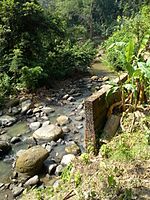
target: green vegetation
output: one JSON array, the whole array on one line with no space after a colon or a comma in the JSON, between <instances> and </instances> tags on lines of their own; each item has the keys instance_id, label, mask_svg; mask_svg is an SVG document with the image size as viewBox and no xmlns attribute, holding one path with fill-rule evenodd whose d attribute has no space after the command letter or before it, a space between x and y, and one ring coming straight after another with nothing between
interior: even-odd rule
<instances>
[{"instance_id":1,"label":"green vegetation","mask_svg":"<svg viewBox=\"0 0 150 200\"><path fill-rule=\"evenodd\" d=\"M148 0L135 2L136 1L129 2L110 0L112 1L82 0L64 0L66 1L58 0L45 1L29 0L20 1L14 0L2 0L0 3L0 99L13 92L16 93L24 89L33 90L38 87L45 85L49 86L50 80L54 79L65 78L77 72L86 72L96 52L91 41L94 41L95 45L108 37L119 25L119 29L124 24L120 31L115 32L111 38L108 41L106 47L111 46L108 50L108 60L117 68L124 68L124 66L127 62L122 53L124 48L127 48L130 36L135 35L139 39L134 41L135 46L134 50L138 51L137 46L143 45L141 38L144 39L148 33L149 20L148 7L142 10L141 14L137 14L142 5L148 5ZM143 46L138 55L138 58L143 52ZM124 16L131 18L130 20L124 20ZM123 48L119 56L118 54L119 48ZM114 40L117 41L113 46ZM117 54L117 61L115 57Z\"/></svg>"},{"instance_id":2,"label":"green vegetation","mask_svg":"<svg viewBox=\"0 0 150 200\"><path fill-rule=\"evenodd\" d=\"M1 96L24 89L32 90L38 87L49 83L49 78L60 78L65 77L77 71L84 72L90 64L95 53L91 43L88 41L78 43L77 40L72 41L67 37L66 28L62 19L49 11L48 9L44 8L35 0L15 1L17 0L2 0L0 3L0 87Z\"/></svg>"},{"instance_id":3,"label":"green vegetation","mask_svg":"<svg viewBox=\"0 0 150 200\"><path fill-rule=\"evenodd\" d=\"M55 188L51 186L43 190L38 190L34 189L26 194L22 199L23 200L29 199L31 195L32 199L57 199L57 200L70 198L72 200L83 200L88 199L93 200L100 199L104 200L107 199L130 200L136 197L146 199L146 192L143 197L143 188L146 187L146 180L149 175L148 167L149 168L150 151L149 140L150 132L140 131L139 132L123 133L115 137L112 141L107 144L102 146L100 152L99 156L94 157L88 153L88 165L87 162L87 154L80 155L73 164L69 165L65 168L59 181L59 186Z\"/></svg>"},{"instance_id":4,"label":"green vegetation","mask_svg":"<svg viewBox=\"0 0 150 200\"><path fill-rule=\"evenodd\" d=\"M142 159L141 158L146 160L150 159L149 148L148 140L149 136L149 134L147 133L137 132L133 132L133 133L125 133L120 135L116 137L108 144L102 146L101 151L102 155L109 159L121 161L123 160L127 161L134 160ZM132 140L129 140L127 139L131 137L132 137ZM132 134L132 136L130 135Z\"/></svg>"},{"instance_id":5,"label":"green vegetation","mask_svg":"<svg viewBox=\"0 0 150 200\"><path fill-rule=\"evenodd\" d=\"M24 90L32 91L39 87L44 86L49 87L51 81L85 72L93 60L96 51L95 47L103 42L107 61L116 71L124 71L128 73L128 80L123 84L117 85L113 83L110 92L120 91L122 95L119 111L123 112L123 117L131 112L134 116L136 111L143 110L148 113L150 98L150 9L149 0L115 1L117 0L52 0L48 1L42 0L0 0L0 104L2 104L4 96ZM95 157L87 153L81 155L74 163L67 166L58 180L58 187L51 186L44 189L35 190L31 190L23 199L58 199L87 200L106 199L129 200L141 197L142 189L147 187L146 179L148 179L149 171L148 169L150 156L149 151L149 116L145 116L135 129L129 120L125 125L131 129L130 131L126 130L108 143L103 145L100 150L99 156ZM89 152L93 150L91 145L89 145ZM140 172L144 169L144 175ZM111 113L113 112L113 108L111 108Z\"/></svg>"}]
</instances>

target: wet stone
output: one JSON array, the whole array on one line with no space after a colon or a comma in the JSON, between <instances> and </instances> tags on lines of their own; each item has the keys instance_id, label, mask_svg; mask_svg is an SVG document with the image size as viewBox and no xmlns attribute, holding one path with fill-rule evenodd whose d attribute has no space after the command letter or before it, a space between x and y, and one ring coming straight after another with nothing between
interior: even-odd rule
<instances>
[{"instance_id":1,"label":"wet stone","mask_svg":"<svg viewBox=\"0 0 150 200\"><path fill-rule=\"evenodd\" d=\"M34 122L30 124L29 127L32 131L34 131L38 129L41 125L41 123L39 122Z\"/></svg>"},{"instance_id":2,"label":"wet stone","mask_svg":"<svg viewBox=\"0 0 150 200\"><path fill-rule=\"evenodd\" d=\"M13 137L10 142L13 144L17 143L21 141L21 138L19 137Z\"/></svg>"},{"instance_id":3,"label":"wet stone","mask_svg":"<svg viewBox=\"0 0 150 200\"><path fill-rule=\"evenodd\" d=\"M60 176L63 170L63 166L62 165L58 165L56 168L55 173L56 176Z\"/></svg>"},{"instance_id":4,"label":"wet stone","mask_svg":"<svg viewBox=\"0 0 150 200\"><path fill-rule=\"evenodd\" d=\"M26 181L24 185L24 186L28 187L26 186L31 186L35 185L39 182L39 178L38 175L36 175Z\"/></svg>"},{"instance_id":5,"label":"wet stone","mask_svg":"<svg viewBox=\"0 0 150 200\"><path fill-rule=\"evenodd\" d=\"M24 188L22 187L14 187L12 190L13 196L16 197L20 195L24 190Z\"/></svg>"},{"instance_id":6,"label":"wet stone","mask_svg":"<svg viewBox=\"0 0 150 200\"><path fill-rule=\"evenodd\" d=\"M82 116L79 116L75 117L75 120L78 121L82 121L83 119L83 117Z\"/></svg>"}]
</instances>

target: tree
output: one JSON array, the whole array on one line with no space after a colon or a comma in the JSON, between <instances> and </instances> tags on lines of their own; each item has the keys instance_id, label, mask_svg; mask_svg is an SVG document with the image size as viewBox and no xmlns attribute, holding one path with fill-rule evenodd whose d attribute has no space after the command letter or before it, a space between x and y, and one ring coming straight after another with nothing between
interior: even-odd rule
<instances>
[{"instance_id":1,"label":"tree","mask_svg":"<svg viewBox=\"0 0 150 200\"><path fill-rule=\"evenodd\" d=\"M43 9L36 0L24 0L20 1L14 0L2 0L0 3L0 71L6 73L13 83L22 82L20 81L26 80L23 84L29 84L33 79L32 84L34 88L39 77L41 79L44 74L40 73L44 70L44 61L46 58L48 48L52 48L55 46L54 39L58 38L62 35L63 31L58 27L57 22L52 16L46 15ZM30 79L28 80L24 77L28 74L30 74ZM34 83L34 76L36 76L36 80ZM29 70L29 73L26 71Z\"/></svg>"}]
</instances>

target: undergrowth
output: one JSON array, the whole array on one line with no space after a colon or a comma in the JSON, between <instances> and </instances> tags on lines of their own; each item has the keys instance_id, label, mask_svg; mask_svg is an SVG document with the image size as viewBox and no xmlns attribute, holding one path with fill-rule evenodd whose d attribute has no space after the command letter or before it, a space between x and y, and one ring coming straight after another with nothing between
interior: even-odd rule
<instances>
[{"instance_id":1,"label":"undergrowth","mask_svg":"<svg viewBox=\"0 0 150 200\"><path fill-rule=\"evenodd\" d=\"M62 173L61 178L60 176L58 187L51 186L44 189L39 190L35 189L31 192L27 192L22 199L23 200L30 199L45 200L49 199L54 200L99 200L125 200L140 199L144 189L150 185L146 181L149 176L149 170L148 172L150 155L149 137L149 133L140 131L139 132L123 133L113 138L111 142L102 146L99 155L96 157L85 153L78 158L71 164L66 167ZM147 200L147 193L145 192L143 199Z\"/></svg>"}]
</instances>

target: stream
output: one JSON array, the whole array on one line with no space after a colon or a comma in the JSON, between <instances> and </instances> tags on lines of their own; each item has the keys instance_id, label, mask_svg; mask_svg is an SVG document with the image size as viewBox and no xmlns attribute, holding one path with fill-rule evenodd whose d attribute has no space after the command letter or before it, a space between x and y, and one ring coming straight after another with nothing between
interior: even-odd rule
<instances>
[{"instance_id":1,"label":"stream","mask_svg":"<svg viewBox=\"0 0 150 200\"><path fill-rule=\"evenodd\" d=\"M114 73L108 69L101 63L95 63L92 67L92 75L89 76L73 82L69 85L65 89L63 88L59 91L54 92L55 103L51 102L48 106L49 106L55 110L55 112L48 114L48 120L52 123L56 124L56 118L60 115L66 115L71 119L71 123L67 126L69 126L70 132L64 134L63 141L75 141L80 148L81 152L84 152L84 125L85 121L84 108L82 108L83 103L85 98L89 96L94 92L99 89L104 82L91 81L91 76L97 75L99 77L103 77L107 76L111 79L115 77ZM15 160L16 154L20 149L27 149L31 145L35 145L33 139L31 139L33 131L29 130L29 121L24 117L17 122L12 126L5 128L6 133L0 135L0 139L7 136L9 139L18 135L21 139L21 141L12 145L12 149L10 153L3 158L0 162L0 183L10 183L10 177L12 174L12 165ZM62 103L62 94L67 94L67 92L73 89L77 89L77 90L80 95L74 95L75 101L67 103ZM57 154L61 157L64 150L65 145L61 141L60 144L55 147L49 155L57 161ZM76 118L80 113L81 112L84 116L82 120L76 120ZM40 103L38 101L39 105L44 105L48 103L42 98ZM61 95L61 91L63 91L62 93ZM79 109L77 108L82 107Z\"/></svg>"}]
</instances>

